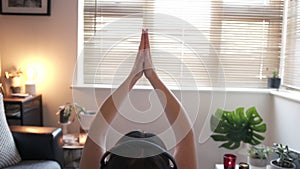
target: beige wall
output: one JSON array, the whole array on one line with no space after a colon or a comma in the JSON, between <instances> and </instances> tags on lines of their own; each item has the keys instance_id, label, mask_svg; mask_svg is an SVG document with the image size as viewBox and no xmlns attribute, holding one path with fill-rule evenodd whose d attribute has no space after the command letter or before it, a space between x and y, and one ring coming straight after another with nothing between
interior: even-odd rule
<instances>
[{"instance_id":1,"label":"beige wall","mask_svg":"<svg viewBox=\"0 0 300 169\"><path fill-rule=\"evenodd\" d=\"M0 15L0 55L2 59L2 72L12 70L13 67L25 67L29 66L33 67L38 71L37 88L37 93L43 94L44 120L44 125L49 126L58 125L55 114L58 108L58 106L72 100L72 96L70 88L75 64L76 63L77 29L77 1L73 0L52 0L51 10L51 16L26 16Z\"/></svg>"}]
</instances>

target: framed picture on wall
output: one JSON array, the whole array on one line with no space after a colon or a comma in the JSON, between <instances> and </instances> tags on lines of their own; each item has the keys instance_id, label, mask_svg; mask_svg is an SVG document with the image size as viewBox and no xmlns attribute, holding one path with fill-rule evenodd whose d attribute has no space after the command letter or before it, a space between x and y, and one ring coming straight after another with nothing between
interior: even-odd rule
<instances>
[{"instance_id":1,"label":"framed picture on wall","mask_svg":"<svg viewBox=\"0 0 300 169\"><path fill-rule=\"evenodd\" d=\"M1 14L20 15L50 15L51 0L1 0L0 8L0 12Z\"/></svg>"}]
</instances>

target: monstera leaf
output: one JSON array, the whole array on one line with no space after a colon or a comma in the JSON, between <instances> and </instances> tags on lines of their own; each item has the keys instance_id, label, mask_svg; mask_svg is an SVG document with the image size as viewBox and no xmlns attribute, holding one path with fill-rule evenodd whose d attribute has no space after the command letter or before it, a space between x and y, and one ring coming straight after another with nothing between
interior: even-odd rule
<instances>
[{"instance_id":1,"label":"monstera leaf","mask_svg":"<svg viewBox=\"0 0 300 169\"><path fill-rule=\"evenodd\" d=\"M214 133L211 136L214 141L225 142L219 147L223 147L229 149L236 149L240 147L241 142L248 143L252 145L257 145L261 143L265 139L266 138L258 133L266 133L266 125L261 117L258 113L255 107L249 108L244 114L244 108L237 108L235 111L227 111L219 109L216 112L210 119L211 129Z\"/></svg>"}]
</instances>

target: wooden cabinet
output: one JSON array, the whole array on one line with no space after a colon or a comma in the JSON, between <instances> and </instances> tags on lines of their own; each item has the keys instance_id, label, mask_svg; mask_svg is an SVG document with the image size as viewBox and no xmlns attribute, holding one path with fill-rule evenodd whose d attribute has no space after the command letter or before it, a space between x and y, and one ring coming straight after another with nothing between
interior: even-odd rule
<instances>
[{"instance_id":1,"label":"wooden cabinet","mask_svg":"<svg viewBox=\"0 0 300 169\"><path fill-rule=\"evenodd\" d=\"M13 97L5 97L4 100L4 104L6 116L9 125L20 125L39 126L43 126L43 121L42 100L42 95L37 95L35 96L30 96L25 98Z\"/></svg>"}]
</instances>

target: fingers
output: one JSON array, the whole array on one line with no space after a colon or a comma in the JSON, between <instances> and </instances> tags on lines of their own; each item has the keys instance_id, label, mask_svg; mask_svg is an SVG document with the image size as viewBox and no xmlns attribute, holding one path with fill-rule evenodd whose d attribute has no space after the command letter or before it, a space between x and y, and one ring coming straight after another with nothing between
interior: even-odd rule
<instances>
[{"instance_id":1,"label":"fingers","mask_svg":"<svg viewBox=\"0 0 300 169\"><path fill-rule=\"evenodd\" d=\"M143 28L140 42L139 51L139 52L145 49L145 35L144 30Z\"/></svg>"},{"instance_id":2,"label":"fingers","mask_svg":"<svg viewBox=\"0 0 300 169\"><path fill-rule=\"evenodd\" d=\"M148 33L148 29L146 29L144 30L145 34L145 40L144 38L145 42L144 41L145 45L144 47L146 47L143 49L149 49L150 52L150 46Z\"/></svg>"},{"instance_id":3,"label":"fingers","mask_svg":"<svg viewBox=\"0 0 300 169\"><path fill-rule=\"evenodd\" d=\"M155 78L156 73L154 69L154 67L152 61L150 50L150 44L149 39L148 30L145 30L145 43L144 47L145 45L144 57L145 61L144 59L144 73L146 77L146 78L150 80L151 83L152 80L154 76Z\"/></svg>"}]
</instances>

